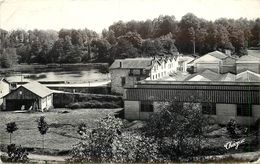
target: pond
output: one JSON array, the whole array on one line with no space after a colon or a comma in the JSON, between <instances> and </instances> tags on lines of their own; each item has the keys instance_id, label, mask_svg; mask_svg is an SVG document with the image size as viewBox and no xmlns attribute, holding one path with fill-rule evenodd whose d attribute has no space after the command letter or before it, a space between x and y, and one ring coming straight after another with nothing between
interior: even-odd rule
<instances>
[{"instance_id":1,"label":"pond","mask_svg":"<svg viewBox=\"0 0 260 164\"><path fill-rule=\"evenodd\" d=\"M18 73L10 75L7 77L6 78L8 81L13 82L24 82L32 80L42 81L46 82L50 82L65 81L71 83L75 83L82 84L80 83L99 82L106 81L110 80L110 76L109 73L102 73L97 69L89 69L91 70L77 71L58 71L52 72L52 71L40 73Z\"/></svg>"}]
</instances>

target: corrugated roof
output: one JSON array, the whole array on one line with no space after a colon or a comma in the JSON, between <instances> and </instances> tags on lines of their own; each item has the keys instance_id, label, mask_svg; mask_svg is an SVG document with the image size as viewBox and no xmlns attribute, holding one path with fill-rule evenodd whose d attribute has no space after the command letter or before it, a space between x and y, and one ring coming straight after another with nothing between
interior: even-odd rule
<instances>
[{"instance_id":1,"label":"corrugated roof","mask_svg":"<svg viewBox=\"0 0 260 164\"><path fill-rule=\"evenodd\" d=\"M236 75L236 81L239 82L260 82L260 74L255 73L251 71L247 70L247 71L242 72Z\"/></svg>"},{"instance_id":2,"label":"corrugated roof","mask_svg":"<svg viewBox=\"0 0 260 164\"><path fill-rule=\"evenodd\" d=\"M33 81L21 86L22 87L23 87L34 93L39 96L42 97L42 98L47 96L53 93L50 89L45 86L41 84L36 81Z\"/></svg>"},{"instance_id":3,"label":"corrugated roof","mask_svg":"<svg viewBox=\"0 0 260 164\"><path fill-rule=\"evenodd\" d=\"M110 65L110 69L123 68L135 68L139 69L143 68L150 69L152 65L153 58L129 58L127 59L119 59L115 60L111 66ZM121 68L120 65L120 61L121 63Z\"/></svg>"}]
</instances>

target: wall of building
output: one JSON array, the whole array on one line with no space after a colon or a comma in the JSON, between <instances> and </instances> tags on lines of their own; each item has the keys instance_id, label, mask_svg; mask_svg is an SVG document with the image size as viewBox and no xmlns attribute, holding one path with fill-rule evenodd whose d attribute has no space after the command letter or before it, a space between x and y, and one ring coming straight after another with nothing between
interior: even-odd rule
<instances>
[{"instance_id":1,"label":"wall of building","mask_svg":"<svg viewBox=\"0 0 260 164\"><path fill-rule=\"evenodd\" d=\"M140 102L138 101L124 101L124 115L126 119L133 120L140 119Z\"/></svg>"},{"instance_id":2,"label":"wall of building","mask_svg":"<svg viewBox=\"0 0 260 164\"><path fill-rule=\"evenodd\" d=\"M194 71L197 72L202 72L204 70L208 69L213 71L217 73L221 72L220 71L220 67L219 63L196 63L194 66Z\"/></svg>"},{"instance_id":3,"label":"wall of building","mask_svg":"<svg viewBox=\"0 0 260 164\"><path fill-rule=\"evenodd\" d=\"M255 123L257 119L260 119L260 105L253 105L252 117L246 116L237 116L237 105L235 104L216 104L216 115L210 115L210 117L214 119L216 122L214 123L222 124L224 125L228 123L230 119L235 119L239 125L251 125ZM138 119L142 120L149 119L151 113L153 112L141 112L140 109L140 101L125 101L125 118L127 119L134 120ZM154 108L154 112L158 112L159 109L163 109L162 107L168 104L166 103L168 102L158 102L154 101L153 104Z\"/></svg>"},{"instance_id":4,"label":"wall of building","mask_svg":"<svg viewBox=\"0 0 260 164\"><path fill-rule=\"evenodd\" d=\"M53 107L53 94L52 94L48 96L46 96L46 97L39 100L39 105L40 103L39 108L41 111L48 110L52 107Z\"/></svg>"},{"instance_id":5,"label":"wall of building","mask_svg":"<svg viewBox=\"0 0 260 164\"><path fill-rule=\"evenodd\" d=\"M160 79L166 77L175 72L176 72L179 66L178 64L179 58L180 57L178 57L171 59L167 59L167 60L162 62L161 65L157 62L155 63L154 64L151 70L151 75L149 80L155 80Z\"/></svg>"},{"instance_id":6,"label":"wall of building","mask_svg":"<svg viewBox=\"0 0 260 164\"><path fill-rule=\"evenodd\" d=\"M130 70L128 69L112 69L111 71L110 69L111 81L111 92L114 93L120 93L122 94L124 89L121 82L122 82L122 77L128 77L129 75ZM132 80L128 80L126 79L125 81L128 85L133 83Z\"/></svg>"},{"instance_id":7,"label":"wall of building","mask_svg":"<svg viewBox=\"0 0 260 164\"><path fill-rule=\"evenodd\" d=\"M0 105L4 104L3 103L3 98L1 98L10 92L10 85L4 81L0 81Z\"/></svg>"},{"instance_id":8,"label":"wall of building","mask_svg":"<svg viewBox=\"0 0 260 164\"><path fill-rule=\"evenodd\" d=\"M260 105L253 105L252 108L253 121L256 122L259 118L260 120Z\"/></svg>"},{"instance_id":9,"label":"wall of building","mask_svg":"<svg viewBox=\"0 0 260 164\"><path fill-rule=\"evenodd\" d=\"M243 72L247 70L249 70L256 73L260 73L260 64L258 63L237 63L236 66L236 70L237 74Z\"/></svg>"}]
</instances>

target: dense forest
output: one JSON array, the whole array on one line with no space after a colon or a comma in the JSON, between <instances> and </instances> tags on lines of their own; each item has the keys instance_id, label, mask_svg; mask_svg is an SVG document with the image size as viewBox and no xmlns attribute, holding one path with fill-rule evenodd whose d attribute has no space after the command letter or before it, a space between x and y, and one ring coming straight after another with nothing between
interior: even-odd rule
<instances>
[{"instance_id":1,"label":"dense forest","mask_svg":"<svg viewBox=\"0 0 260 164\"><path fill-rule=\"evenodd\" d=\"M174 16L160 16L152 20L140 21L133 20L128 22L119 21L112 24L100 34L88 29L62 29L58 32L49 30L31 30L27 31L18 29L11 31L0 29L0 65L3 67L10 67L17 62L20 63L38 63L42 64L53 63L68 63L91 62L107 62L111 63L114 59L119 58L173 54L179 51L180 53L187 54L195 53L201 55L214 50L221 50L228 49L232 51L232 54L240 56L246 54L246 48L254 46L258 46L260 42L260 18L253 20L248 20L243 18L237 19L231 19L221 18L213 22L197 17L193 13L188 13L182 17L181 21L177 21Z\"/></svg>"}]
</instances>

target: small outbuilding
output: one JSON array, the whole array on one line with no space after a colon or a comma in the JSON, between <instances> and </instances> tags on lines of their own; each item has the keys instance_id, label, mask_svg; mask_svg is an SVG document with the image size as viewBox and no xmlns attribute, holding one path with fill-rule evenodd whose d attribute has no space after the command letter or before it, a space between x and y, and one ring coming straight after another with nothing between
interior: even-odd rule
<instances>
[{"instance_id":1,"label":"small outbuilding","mask_svg":"<svg viewBox=\"0 0 260 164\"><path fill-rule=\"evenodd\" d=\"M49 109L53 107L53 93L50 89L43 85L35 81L34 81L18 87L18 88L12 91L3 97L3 110L9 111L20 110L37 110L44 111Z\"/></svg>"}]
</instances>

